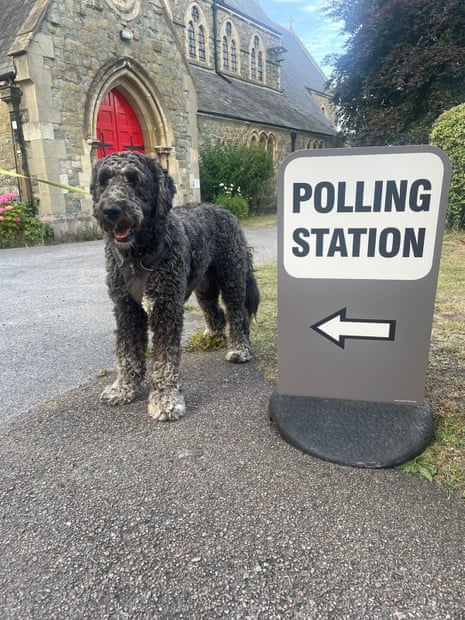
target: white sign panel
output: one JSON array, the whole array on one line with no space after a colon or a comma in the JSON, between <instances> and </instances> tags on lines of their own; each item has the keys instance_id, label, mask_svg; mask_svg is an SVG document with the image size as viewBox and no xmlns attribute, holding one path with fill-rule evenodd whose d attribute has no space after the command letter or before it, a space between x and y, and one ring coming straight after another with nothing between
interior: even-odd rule
<instances>
[{"instance_id":1,"label":"white sign panel","mask_svg":"<svg viewBox=\"0 0 465 620\"><path fill-rule=\"evenodd\" d=\"M432 268L445 162L434 152L400 152L396 149L386 148L382 154L360 154L360 149L350 157L350 149L332 150L331 154L323 157L295 157L288 162L284 171L283 182L286 189L283 199L284 223L283 234L284 238L283 257L285 271L293 278L404 280L417 280L426 276Z\"/></svg>"}]
</instances>

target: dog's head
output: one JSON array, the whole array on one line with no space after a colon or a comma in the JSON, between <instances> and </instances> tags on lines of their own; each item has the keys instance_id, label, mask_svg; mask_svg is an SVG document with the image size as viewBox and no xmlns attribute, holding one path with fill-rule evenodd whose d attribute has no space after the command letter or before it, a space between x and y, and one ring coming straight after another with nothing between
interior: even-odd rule
<instances>
[{"instance_id":1,"label":"dog's head","mask_svg":"<svg viewBox=\"0 0 465 620\"><path fill-rule=\"evenodd\" d=\"M94 215L103 231L107 233L108 238L121 249L129 247L136 242L137 235L151 222L162 223L172 204L173 197L176 192L173 180L155 159L136 152L127 151L109 155L99 161L94 165L90 190L94 201Z\"/></svg>"}]
</instances>

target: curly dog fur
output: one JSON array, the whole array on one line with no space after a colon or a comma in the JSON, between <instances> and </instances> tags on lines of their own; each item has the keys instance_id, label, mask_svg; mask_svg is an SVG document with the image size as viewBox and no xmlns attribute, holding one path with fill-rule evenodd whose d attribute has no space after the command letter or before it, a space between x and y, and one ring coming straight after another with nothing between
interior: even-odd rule
<instances>
[{"instance_id":1,"label":"curly dog fur","mask_svg":"<svg viewBox=\"0 0 465 620\"><path fill-rule=\"evenodd\" d=\"M117 379L102 392L101 400L114 405L131 402L145 374L149 328L152 334L153 355L150 362L148 409L149 415L158 420L176 420L185 413L185 404L178 382L184 302L194 291L205 317L209 334L223 336L228 322L227 360L238 363L250 360L249 324L258 307L259 293L253 273L252 261L241 227L234 216L219 206L210 204L192 204L172 209L172 199L176 190L173 182L156 160L136 152L114 153L97 162L93 169L91 191L94 203L94 214L106 236L105 252L109 293L113 301L117 326L116 335ZM225 306L226 314L218 303L220 292Z\"/></svg>"}]
</instances>

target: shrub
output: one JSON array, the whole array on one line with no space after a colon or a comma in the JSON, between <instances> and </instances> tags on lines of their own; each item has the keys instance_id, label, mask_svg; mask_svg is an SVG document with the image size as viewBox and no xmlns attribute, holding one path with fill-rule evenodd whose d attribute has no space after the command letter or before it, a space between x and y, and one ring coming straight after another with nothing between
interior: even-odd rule
<instances>
[{"instance_id":1,"label":"shrub","mask_svg":"<svg viewBox=\"0 0 465 620\"><path fill-rule=\"evenodd\" d=\"M14 193L0 195L0 248L5 248L18 247L42 244L46 239L51 238L53 234L50 228L41 224L28 206L17 200L18 196Z\"/></svg>"},{"instance_id":2,"label":"shrub","mask_svg":"<svg viewBox=\"0 0 465 620\"><path fill-rule=\"evenodd\" d=\"M465 229L465 104L461 104L441 114L433 125L430 138L431 144L437 146L446 152L452 164L452 176L449 195L449 202L446 219L447 227L455 229Z\"/></svg>"},{"instance_id":3,"label":"shrub","mask_svg":"<svg viewBox=\"0 0 465 620\"><path fill-rule=\"evenodd\" d=\"M247 202L252 213L261 213L271 210L267 200L270 195L270 187L273 183L274 167L271 155L261 146L249 146L237 143L206 142L200 150L200 175L202 199L208 201L214 201L223 191L224 187L240 188L240 193ZM234 188L232 195L238 193Z\"/></svg>"},{"instance_id":4,"label":"shrub","mask_svg":"<svg viewBox=\"0 0 465 620\"><path fill-rule=\"evenodd\" d=\"M238 195L231 195L223 192L216 196L214 200L215 203L221 205L227 209L235 215L239 219L243 219L247 217L249 209L247 201L242 196Z\"/></svg>"}]
</instances>

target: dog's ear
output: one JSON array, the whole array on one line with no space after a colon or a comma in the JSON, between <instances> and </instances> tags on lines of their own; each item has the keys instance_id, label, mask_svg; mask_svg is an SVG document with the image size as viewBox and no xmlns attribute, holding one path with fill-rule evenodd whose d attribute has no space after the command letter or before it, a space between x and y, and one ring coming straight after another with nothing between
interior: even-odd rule
<instances>
[{"instance_id":1,"label":"dog's ear","mask_svg":"<svg viewBox=\"0 0 465 620\"><path fill-rule=\"evenodd\" d=\"M157 215L160 216L166 215L172 207L172 199L176 192L175 185L171 178L155 159L150 157L146 157L147 164L153 176L156 190L156 204L154 205Z\"/></svg>"},{"instance_id":2,"label":"dog's ear","mask_svg":"<svg viewBox=\"0 0 465 620\"><path fill-rule=\"evenodd\" d=\"M167 170L165 168L164 172L165 180L165 186L170 198L171 203L174 197L177 192L176 186L172 177L169 175Z\"/></svg>"}]
</instances>

